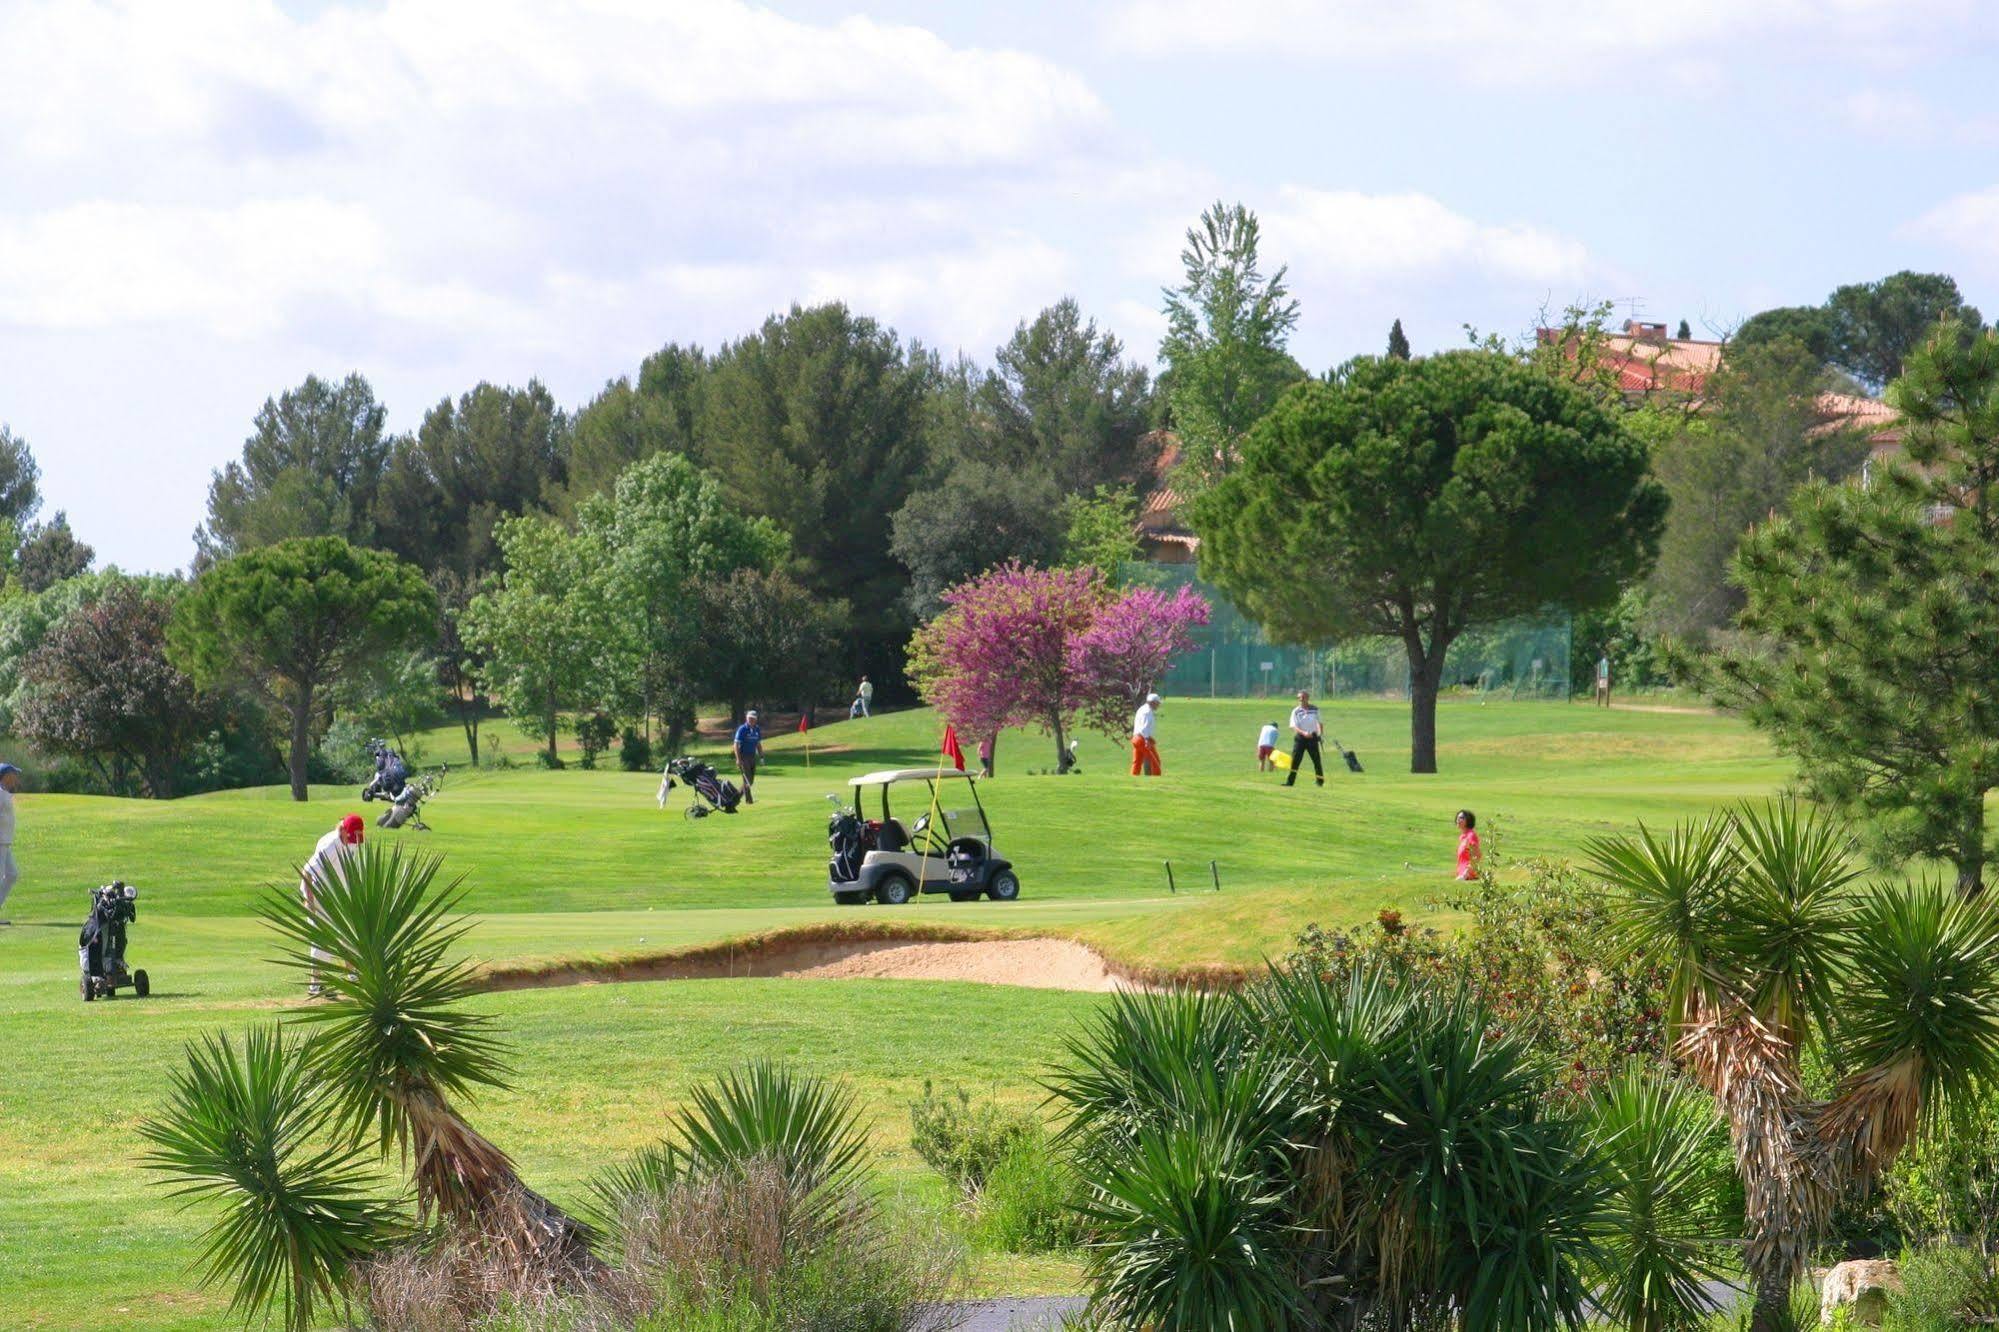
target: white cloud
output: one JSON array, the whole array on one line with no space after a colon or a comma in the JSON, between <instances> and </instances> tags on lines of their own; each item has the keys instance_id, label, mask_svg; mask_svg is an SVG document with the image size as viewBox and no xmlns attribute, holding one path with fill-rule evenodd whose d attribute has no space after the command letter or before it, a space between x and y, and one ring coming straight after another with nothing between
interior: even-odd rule
<instances>
[{"instance_id":1,"label":"white cloud","mask_svg":"<svg viewBox=\"0 0 1999 1332\"><path fill-rule=\"evenodd\" d=\"M1984 189L1959 195L1939 204L1905 226L1904 232L1912 237L1942 244L1989 271L1999 269L1999 184Z\"/></svg>"},{"instance_id":2,"label":"white cloud","mask_svg":"<svg viewBox=\"0 0 1999 1332\"><path fill-rule=\"evenodd\" d=\"M1446 60L1461 73L1492 84L1597 82L1638 64L1701 81L1712 76L1710 61L1730 56L1748 42L1784 41L1794 54L1864 46L1870 60L1890 59L1920 45L1946 46L1956 34L1978 34L1979 0L1683 0L1653 8L1553 0L1249 0L1224 5L1208 0L1128 0L1109 19L1106 36L1117 47L1149 56L1251 51L1261 57L1356 62L1414 58Z\"/></svg>"},{"instance_id":3,"label":"white cloud","mask_svg":"<svg viewBox=\"0 0 1999 1332\"><path fill-rule=\"evenodd\" d=\"M1590 257L1581 242L1528 225L1484 223L1467 216L1424 194L1378 195L1287 186L1262 217L1270 255L1284 257L1301 279L1343 286L1404 286L1457 274L1476 275L1492 281L1573 286L1587 280Z\"/></svg>"}]
</instances>

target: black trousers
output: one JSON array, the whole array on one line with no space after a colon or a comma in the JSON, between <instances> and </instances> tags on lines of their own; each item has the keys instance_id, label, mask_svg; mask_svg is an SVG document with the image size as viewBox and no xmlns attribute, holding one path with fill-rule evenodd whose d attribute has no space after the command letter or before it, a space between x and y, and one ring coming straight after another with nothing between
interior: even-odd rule
<instances>
[{"instance_id":1,"label":"black trousers","mask_svg":"<svg viewBox=\"0 0 1999 1332\"><path fill-rule=\"evenodd\" d=\"M1303 757L1309 753L1316 779L1323 782L1323 769L1321 751L1321 738L1317 735L1308 736L1294 734L1291 756L1291 768L1284 783L1288 786L1294 784L1299 773Z\"/></svg>"}]
</instances>

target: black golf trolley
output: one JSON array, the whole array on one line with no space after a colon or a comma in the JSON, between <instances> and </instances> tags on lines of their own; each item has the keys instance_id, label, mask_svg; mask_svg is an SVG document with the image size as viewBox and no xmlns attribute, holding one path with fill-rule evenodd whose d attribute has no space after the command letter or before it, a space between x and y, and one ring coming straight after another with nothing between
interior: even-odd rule
<instances>
[{"instance_id":1,"label":"black golf trolley","mask_svg":"<svg viewBox=\"0 0 1999 1332\"><path fill-rule=\"evenodd\" d=\"M118 990L128 988L139 998L147 997L150 990L148 973L143 969L129 970L125 958L127 925L136 918L136 887L119 881L93 889L91 912L79 935L80 994L84 1002L114 997Z\"/></svg>"}]
</instances>

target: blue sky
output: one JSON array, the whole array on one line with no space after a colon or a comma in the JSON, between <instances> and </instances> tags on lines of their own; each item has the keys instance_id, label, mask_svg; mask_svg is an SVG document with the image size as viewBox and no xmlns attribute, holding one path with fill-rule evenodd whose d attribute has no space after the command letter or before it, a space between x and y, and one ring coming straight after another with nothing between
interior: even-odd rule
<instances>
[{"instance_id":1,"label":"blue sky","mask_svg":"<svg viewBox=\"0 0 1999 1332\"><path fill-rule=\"evenodd\" d=\"M134 569L185 565L211 471L236 454L260 401L312 372L368 374L399 430L475 382L542 379L572 407L666 340L721 342L795 300L843 299L929 344L984 359L1018 321L1067 293L1150 362L1182 232L1206 202L1242 199L1264 217L1268 264L1287 263L1304 312L1293 349L1314 370L1378 347L1398 315L1419 350L1459 342L1463 323L1517 334L1545 303L1628 297L1645 317L1725 330L1753 311L1908 267L1951 272L1988 317L1999 313L1999 0L1683 0L1649 8L1552 0L1119 0L1097 5L780 0L779 4L386 0L354 5L211 0L136 5L0 0L0 418L35 447L48 499L106 559Z\"/></svg>"}]
</instances>

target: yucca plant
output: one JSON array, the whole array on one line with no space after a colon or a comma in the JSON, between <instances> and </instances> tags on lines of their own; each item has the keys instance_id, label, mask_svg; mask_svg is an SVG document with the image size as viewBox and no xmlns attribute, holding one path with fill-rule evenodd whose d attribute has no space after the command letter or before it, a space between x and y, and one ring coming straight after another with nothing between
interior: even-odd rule
<instances>
[{"instance_id":1,"label":"yucca plant","mask_svg":"<svg viewBox=\"0 0 1999 1332\"><path fill-rule=\"evenodd\" d=\"M1906 1143L1928 1108L1999 1071L1999 924L1984 899L1956 899L1939 887L1878 884L1857 892L1854 848L1824 815L1788 801L1684 827L1662 840L1646 832L1591 843L1593 868L1622 895L1619 914L1627 950L1673 970L1680 999L1675 1051L1690 1074L1715 1097L1727 1124L1745 1192L1745 1259L1757 1291L1753 1328L1773 1332L1790 1326L1789 1294L1841 1191L1871 1181ZM1831 1102L1820 1106L1807 1098L1800 1071L1802 1051L1823 1041L1833 1067L1846 1071Z\"/></svg>"},{"instance_id":2,"label":"yucca plant","mask_svg":"<svg viewBox=\"0 0 1999 1332\"><path fill-rule=\"evenodd\" d=\"M522 1182L508 1156L469 1125L453 1102L481 1088L506 1085L505 1046L490 1030L491 1019L463 1007L478 989L473 962L455 952L470 923L457 914L463 900L460 882L440 883L440 858L366 844L343 862L310 909L293 889L273 887L260 912L289 946L280 963L321 979L326 999L297 1016L311 1036L298 1048L307 1073L328 1089L335 1127L351 1143L373 1142L383 1156L399 1155L410 1167L420 1220L440 1219L506 1253L517 1270L560 1277L597 1271L586 1227Z\"/></svg>"},{"instance_id":3,"label":"yucca plant","mask_svg":"<svg viewBox=\"0 0 1999 1332\"><path fill-rule=\"evenodd\" d=\"M153 1145L145 1164L169 1179L171 1194L189 1205L221 1203L224 1209L207 1230L201 1261L205 1283L233 1283L232 1310L254 1320L276 1311L291 1332L315 1326L321 1306L342 1302L347 1281L356 1266L401 1233L400 1217L380 1196L379 1183L360 1152L348 1145L328 1143L325 1132L331 1107L275 1027L249 1031L239 1049L225 1036L211 1036L189 1046L185 1066L173 1074L173 1091L161 1113L141 1123L139 1133Z\"/></svg>"},{"instance_id":4,"label":"yucca plant","mask_svg":"<svg viewBox=\"0 0 1999 1332\"><path fill-rule=\"evenodd\" d=\"M1726 1130L1711 1100L1691 1084L1654 1068L1629 1067L1592 1097L1585 1110L1592 1142L1613 1183L1602 1239L1603 1255L1593 1283L1593 1304L1629 1332L1688 1332L1706 1327L1719 1308L1708 1291L1728 1274L1732 1253L1725 1239L1735 1227L1725 1176L1717 1170L1717 1154L1726 1152Z\"/></svg>"}]
</instances>

